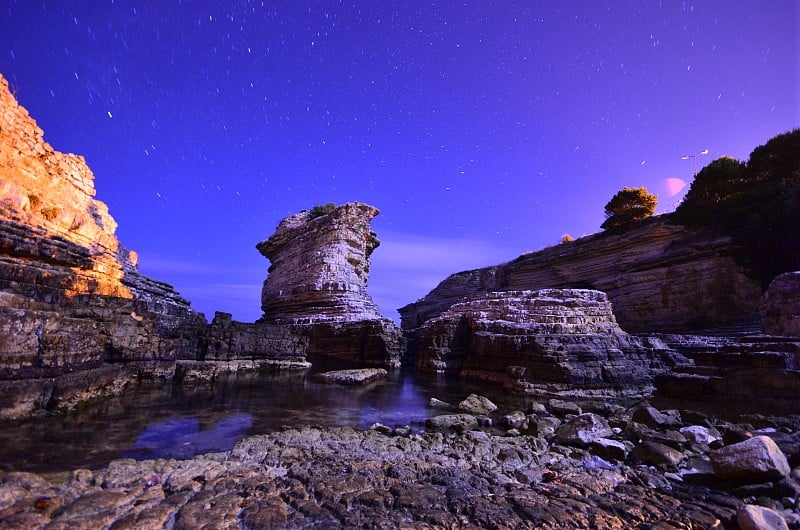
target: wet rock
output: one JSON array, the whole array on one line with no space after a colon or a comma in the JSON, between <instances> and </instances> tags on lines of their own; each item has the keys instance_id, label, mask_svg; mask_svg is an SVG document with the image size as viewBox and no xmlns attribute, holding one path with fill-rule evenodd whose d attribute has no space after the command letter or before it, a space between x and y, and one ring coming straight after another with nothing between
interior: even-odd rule
<instances>
[{"instance_id":1,"label":"wet rock","mask_svg":"<svg viewBox=\"0 0 800 530\"><path fill-rule=\"evenodd\" d=\"M737 522L742 530L788 530L788 526L782 515L771 509L760 506L752 505L745 505L738 510L737 517Z\"/></svg>"},{"instance_id":2,"label":"wet rock","mask_svg":"<svg viewBox=\"0 0 800 530\"><path fill-rule=\"evenodd\" d=\"M774 442L766 436L757 436L748 440L724 447L709 454L716 474L721 480L738 483L751 484L764 481L779 480L789 475L790 469L785 456Z\"/></svg>"},{"instance_id":3,"label":"wet rock","mask_svg":"<svg viewBox=\"0 0 800 530\"><path fill-rule=\"evenodd\" d=\"M604 418L592 413L585 413L568 420L557 429L555 435L559 442L568 445L588 446L594 441L600 438L605 438L613 435L613 431Z\"/></svg>"},{"instance_id":4,"label":"wet rock","mask_svg":"<svg viewBox=\"0 0 800 530\"><path fill-rule=\"evenodd\" d=\"M498 409L497 407L492 401L485 397L475 394L470 394L469 396L459 403L458 408L459 410L469 414L478 415L486 415Z\"/></svg>"},{"instance_id":5,"label":"wet rock","mask_svg":"<svg viewBox=\"0 0 800 530\"><path fill-rule=\"evenodd\" d=\"M427 429L438 431L447 431L454 430L460 432L473 429L478 427L478 421L475 416L467 414L449 414L443 415L435 416L426 420L425 425Z\"/></svg>"},{"instance_id":6,"label":"wet rock","mask_svg":"<svg viewBox=\"0 0 800 530\"><path fill-rule=\"evenodd\" d=\"M364 369L357 369L333 371L317 374L315 378L324 383L346 385L351 386L358 385L362 385L380 380L384 380L388 377L388 373L385 369L377 368L368 368Z\"/></svg>"},{"instance_id":7,"label":"wet rock","mask_svg":"<svg viewBox=\"0 0 800 530\"><path fill-rule=\"evenodd\" d=\"M428 405L431 409L432 408L444 410L451 410L454 408L451 404L436 398L430 398Z\"/></svg>"}]
</instances>

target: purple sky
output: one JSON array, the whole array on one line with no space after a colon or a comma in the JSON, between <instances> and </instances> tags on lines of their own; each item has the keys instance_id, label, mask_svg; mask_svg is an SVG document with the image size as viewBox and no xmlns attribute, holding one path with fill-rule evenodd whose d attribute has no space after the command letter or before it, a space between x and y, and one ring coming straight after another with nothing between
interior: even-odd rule
<instances>
[{"instance_id":1,"label":"purple sky","mask_svg":"<svg viewBox=\"0 0 800 530\"><path fill-rule=\"evenodd\" d=\"M394 309L421 297L450 273L500 262L559 241L563 233L579 236L599 231L605 203L623 186L646 186L661 197L659 211L670 211L686 190L674 194L692 175L691 163L680 156L709 149L697 167L725 154L745 160L753 148L779 133L800 126L800 8L797 0L548 2L286 1L153 1L10 0L0 8L0 70L57 150L83 154L95 174L98 198L109 204L122 244L139 252L142 272L172 284L210 318L215 310L231 311L238 320L251 321L260 316L260 288L270 263L254 249L286 215L326 202L364 201L383 211L372 223L383 245L374 253L370 290L385 315L395 317Z\"/></svg>"}]
</instances>

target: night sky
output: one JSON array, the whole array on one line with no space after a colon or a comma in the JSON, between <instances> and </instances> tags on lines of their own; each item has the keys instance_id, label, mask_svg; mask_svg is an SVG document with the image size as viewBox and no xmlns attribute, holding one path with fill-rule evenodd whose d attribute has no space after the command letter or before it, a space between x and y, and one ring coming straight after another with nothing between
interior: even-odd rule
<instances>
[{"instance_id":1,"label":"night sky","mask_svg":"<svg viewBox=\"0 0 800 530\"><path fill-rule=\"evenodd\" d=\"M231 312L237 320L252 321L260 316L260 289L270 263L255 250L255 244L271 235L282 217L321 203L361 200L382 210L372 224L383 244L373 253L370 291L385 315L422 296L452 272L508 261L521 253L557 243L565 232L577 237L599 231L605 203L623 186L645 186L660 197L659 213L674 209L692 178L692 163L680 157L709 149L709 155L698 157L698 168L723 154L745 160L756 145L800 125L800 4L797 0L631 1L444 1L194 1L6 0L0 8L0 69L56 150L84 155L96 178L97 198L108 204L123 245L139 252L141 272L170 283L211 319L215 310Z\"/></svg>"}]
</instances>

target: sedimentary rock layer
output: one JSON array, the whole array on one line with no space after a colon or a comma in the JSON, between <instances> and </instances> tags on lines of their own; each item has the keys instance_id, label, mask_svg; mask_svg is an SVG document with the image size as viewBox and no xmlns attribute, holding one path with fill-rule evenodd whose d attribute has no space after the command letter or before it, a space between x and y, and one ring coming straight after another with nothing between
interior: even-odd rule
<instances>
[{"instance_id":1,"label":"sedimentary rock layer","mask_svg":"<svg viewBox=\"0 0 800 530\"><path fill-rule=\"evenodd\" d=\"M459 373L463 376L499 381L516 390L532 392L537 385L591 389L634 389L638 392L645 392L652 382L652 376L681 361L688 362L657 339L645 339L628 335L618 326L606 295L600 291L569 289L549 289L537 291L492 292L454 305L439 316L426 322L419 330L417 367L423 370Z\"/></svg>"},{"instance_id":2,"label":"sedimentary rock layer","mask_svg":"<svg viewBox=\"0 0 800 530\"><path fill-rule=\"evenodd\" d=\"M614 306L617 319L622 328L629 332L652 331L680 331L715 328L749 327L758 328L760 324L758 306L761 290L758 283L745 276L741 268L733 262L731 239L704 229L691 229L670 222L667 215L644 221L624 233L600 233L523 255L513 261L497 266L454 274L442 282L424 298L400 309L403 329L411 330L439 314L461 298L489 291L555 288L588 288L606 292Z\"/></svg>"},{"instance_id":3,"label":"sedimentary rock layer","mask_svg":"<svg viewBox=\"0 0 800 530\"><path fill-rule=\"evenodd\" d=\"M800 272L788 272L780 275L773 280L763 298L761 309L764 332L771 335L800 337Z\"/></svg>"},{"instance_id":4,"label":"sedimentary rock layer","mask_svg":"<svg viewBox=\"0 0 800 530\"><path fill-rule=\"evenodd\" d=\"M257 249L272 262L262 290L263 322L290 325L294 331L310 338L308 353L357 362L363 365L394 366L399 364L401 345L401 333L391 320L382 317L367 291L370 254L379 244L376 234L370 230L370 221L379 211L374 207L358 202L338 206L330 205L292 215L284 219L270 238L258 244Z\"/></svg>"},{"instance_id":5,"label":"sedimentary rock layer","mask_svg":"<svg viewBox=\"0 0 800 530\"><path fill-rule=\"evenodd\" d=\"M271 360L293 361L302 357L308 342L287 329L266 325L244 325L223 319L208 328L204 315L192 311L190 304L169 285L139 274L136 254L122 247L115 235L117 224L102 201L95 199L94 176L82 157L58 152L45 142L40 128L9 91L7 81L0 76L0 418L22 417L37 410L68 409L82 400L119 391L128 381L144 376L151 369L167 379L174 374L176 359Z\"/></svg>"}]
</instances>

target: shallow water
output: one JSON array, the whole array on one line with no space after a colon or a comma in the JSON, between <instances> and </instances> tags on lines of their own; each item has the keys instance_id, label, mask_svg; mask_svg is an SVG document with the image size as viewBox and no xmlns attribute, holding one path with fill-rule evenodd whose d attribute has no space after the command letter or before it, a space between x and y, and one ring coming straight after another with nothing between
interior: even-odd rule
<instances>
[{"instance_id":1,"label":"shallow water","mask_svg":"<svg viewBox=\"0 0 800 530\"><path fill-rule=\"evenodd\" d=\"M197 454L230 450L236 442L246 435L274 432L285 426L347 426L367 428L377 421L392 427L409 425L419 431L427 418L443 412L427 407L431 396L456 404L471 392L482 393L500 405L502 410L525 407L525 397L507 395L504 391L433 376L424 376L403 370L394 372L388 380L360 387L349 387L315 382L310 375L323 368L315 365L313 370L278 374L233 374L212 384L192 386L134 386L119 396L107 399L78 413L0 425L0 470L55 472L78 468L99 468L116 458L188 458Z\"/></svg>"}]
</instances>

